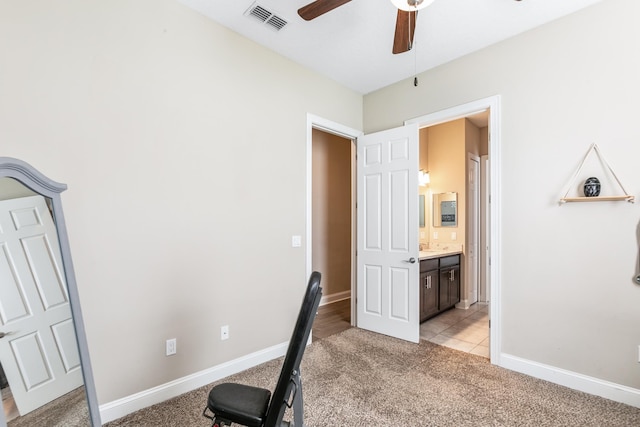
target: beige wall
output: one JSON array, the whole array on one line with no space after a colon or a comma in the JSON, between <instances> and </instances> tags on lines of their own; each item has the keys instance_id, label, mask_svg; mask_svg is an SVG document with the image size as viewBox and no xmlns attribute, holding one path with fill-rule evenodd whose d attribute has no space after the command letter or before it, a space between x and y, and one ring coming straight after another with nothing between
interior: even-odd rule
<instances>
[{"instance_id":1,"label":"beige wall","mask_svg":"<svg viewBox=\"0 0 640 427\"><path fill-rule=\"evenodd\" d=\"M465 119L465 144L466 152L472 154L476 156L480 156L480 141L481 143L480 129L467 119Z\"/></svg>"},{"instance_id":2,"label":"beige wall","mask_svg":"<svg viewBox=\"0 0 640 427\"><path fill-rule=\"evenodd\" d=\"M492 196L500 198L502 258L496 261L502 284L502 353L630 387L640 390L640 371L638 363L640 287L633 280L638 271L638 258L640 205L621 202L558 204L572 175L592 142L597 142L629 193L638 195L637 160L640 156L640 129L637 125L636 95L640 93L640 56L635 54L640 33L636 17L640 15L640 2L633 0L606 0L582 11L422 74L418 88L401 82L365 96L364 107L365 132L400 126L404 120L495 95L501 96L500 194ZM604 176L602 168L595 165L581 180L593 173Z\"/></svg>"},{"instance_id":3,"label":"beige wall","mask_svg":"<svg viewBox=\"0 0 640 427\"><path fill-rule=\"evenodd\" d=\"M480 156L488 155L489 153L489 149L488 147L489 143L488 132L488 128L486 125L485 127L479 128L479 134L480 140L479 144Z\"/></svg>"},{"instance_id":4,"label":"beige wall","mask_svg":"<svg viewBox=\"0 0 640 427\"><path fill-rule=\"evenodd\" d=\"M32 196L37 194L27 187L18 181L12 178L8 178L0 178L0 200L7 200L24 197Z\"/></svg>"},{"instance_id":5,"label":"beige wall","mask_svg":"<svg viewBox=\"0 0 640 427\"><path fill-rule=\"evenodd\" d=\"M312 239L312 269L322 272L323 295L326 297L351 290L351 266L352 248L351 244L352 222L352 182L351 158L352 142L347 139L318 130L313 128L312 137Z\"/></svg>"},{"instance_id":6,"label":"beige wall","mask_svg":"<svg viewBox=\"0 0 640 427\"><path fill-rule=\"evenodd\" d=\"M67 0L52 2L25 0L0 3L0 40L11 41L0 43L0 138L3 155L23 159L52 179L69 185L62 197L100 404L107 403L289 340L306 281L304 248L291 248L291 235L305 235L306 119L308 112L355 129L362 129L362 96L310 71L222 27L173 0ZM164 356L165 339L177 337L178 355ZM225 324L230 326L230 339L221 343L218 330Z\"/></svg>"},{"instance_id":7,"label":"beige wall","mask_svg":"<svg viewBox=\"0 0 640 427\"><path fill-rule=\"evenodd\" d=\"M464 243L465 235L466 204L465 199L466 190L465 185L466 156L465 145L465 119L460 119L428 128L428 152L431 181L429 187L431 194L453 192L457 193L458 222L456 227L435 227L432 222L430 242L443 244L450 243ZM452 232L456 234L455 240L452 236ZM437 231L437 240L434 236Z\"/></svg>"},{"instance_id":8,"label":"beige wall","mask_svg":"<svg viewBox=\"0 0 640 427\"><path fill-rule=\"evenodd\" d=\"M431 215L431 195L430 186L419 186L419 195L423 195L425 199L425 204L424 208L425 212L425 226L419 228L419 242L426 244L430 242L432 218ZM421 128L419 131L419 169L429 172L428 145L428 128Z\"/></svg>"}]
</instances>

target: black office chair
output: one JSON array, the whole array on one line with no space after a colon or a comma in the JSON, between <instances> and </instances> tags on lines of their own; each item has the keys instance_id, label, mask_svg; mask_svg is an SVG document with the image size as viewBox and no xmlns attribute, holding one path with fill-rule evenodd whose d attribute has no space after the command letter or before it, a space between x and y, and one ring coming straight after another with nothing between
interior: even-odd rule
<instances>
[{"instance_id":1,"label":"black office chair","mask_svg":"<svg viewBox=\"0 0 640 427\"><path fill-rule=\"evenodd\" d=\"M322 295L322 290L320 286L321 274L317 272L313 272L310 277L307 288L293 333L289 345L278 381L272 397L269 390L241 384L231 383L224 383L213 387L209 394L207 406L202 415L214 421L212 427L230 426L234 423L250 427L277 427L288 426L303 427L303 409L302 386L300 375L300 365ZM293 423L282 420L287 407L293 407L294 419Z\"/></svg>"}]
</instances>

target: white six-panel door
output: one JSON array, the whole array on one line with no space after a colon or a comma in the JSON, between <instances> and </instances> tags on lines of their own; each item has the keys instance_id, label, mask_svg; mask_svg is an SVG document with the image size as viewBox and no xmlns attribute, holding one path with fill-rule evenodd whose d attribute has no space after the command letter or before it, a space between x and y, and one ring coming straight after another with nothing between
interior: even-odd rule
<instances>
[{"instance_id":1,"label":"white six-panel door","mask_svg":"<svg viewBox=\"0 0 640 427\"><path fill-rule=\"evenodd\" d=\"M43 196L33 196L0 202L0 331L6 334L0 341L0 360L7 376L18 411L23 415L75 389L83 384L80 360L64 275L56 229Z\"/></svg>"},{"instance_id":2,"label":"white six-panel door","mask_svg":"<svg viewBox=\"0 0 640 427\"><path fill-rule=\"evenodd\" d=\"M418 125L409 125L359 137L357 143L357 220L358 224L357 265L357 327L414 342L419 342L419 267L418 254L419 250L418 233Z\"/></svg>"}]
</instances>

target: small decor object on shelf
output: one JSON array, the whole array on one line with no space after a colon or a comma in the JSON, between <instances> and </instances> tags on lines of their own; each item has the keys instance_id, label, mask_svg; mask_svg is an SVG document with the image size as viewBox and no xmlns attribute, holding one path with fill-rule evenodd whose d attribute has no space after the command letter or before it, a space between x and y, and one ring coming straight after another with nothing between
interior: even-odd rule
<instances>
[{"instance_id":1,"label":"small decor object on shelf","mask_svg":"<svg viewBox=\"0 0 640 427\"><path fill-rule=\"evenodd\" d=\"M597 202L620 201L626 201L631 203L635 203L635 196L628 194L613 170L603 157L597 145L594 142L591 146L570 181L566 192L559 202L562 204L569 202ZM601 163L615 180L624 194L618 195L600 196L601 185L598 178L591 177L586 180L583 187L584 197L568 197L569 191L573 188L573 183L578 176L588 157L594 150Z\"/></svg>"},{"instance_id":2,"label":"small decor object on shelf","mask_svg":"<svg viewBox=\"0 0 640 427\"><path fill-rule=\"evenodd\" d=\"M587 197L594 197L599 196L601 188L600 181L595 177L590 177L585 181L584 188L584 195Z\"/></svg>"}]
</instances>

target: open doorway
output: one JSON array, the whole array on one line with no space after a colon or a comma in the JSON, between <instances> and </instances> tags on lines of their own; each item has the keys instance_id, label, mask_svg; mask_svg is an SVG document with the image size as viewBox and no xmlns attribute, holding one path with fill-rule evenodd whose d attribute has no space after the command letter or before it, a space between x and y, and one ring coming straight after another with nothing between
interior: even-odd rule
<instances>
[{"instance_id":1,"label":"open doorway","mask_svg":"<svg viewBox=\"0 0 640 427\"><path fill-rule=\"evenodd\" d=\"M420 194L432 201L426 217L420 228L420 246L430 250L421 254L421 279L431 279L426 288L421 280L421 302L426 305L421 311L420 335L422 339L458 350L490 358L489 301L479 299L481 285L480 276L480 236L485 230L481 220L481 192L487 190L480 185L480 155L488 155L488 131L489 109L481 112L420 128L420 169L428 172L431 179L420 187ZM450 278L445 274L441 265L439 271L434 269L439 260L440 264L456 256L460 262L460 269L450 274L459 275L459 287L455 292L455 300L447 299L447 287L451 287ZM448 222L439 219L437 206L446 197L456 199L456 220ZM444 269L447 273L451 266ZM425 264L430 268L422 268Z\"/></svg>"},{"instance_id":2,"label":"open doorway","mask_svg":"<svg viewBox=\"0 0 640 427\"><path fill-rule=\"evenodd\" d=\"M480 232L478 253L479 265L478 283L471 284L466 283L462 290L461 301L470 295L469 286L478 286L478 301L487 305L487 327L489 327L489 356L492 364L500 365L501 341L501 311L500 298L501 282L499 273L500 257L500 198L499 186L500 178L500 131L499 127L500 109L500 96L493 96L405 121L405 125L415 123L421 128L433 126L461 119L470 121L480 128L486 128L479 144L487 148L478 153L481 159L479 204L480 208L479 224Z\"/></svg>"},{"instance_id":3,"label":"open doorway","mask_svg":"<svg viewBox=\"0 0 640 427\"><path fill-rule=\"evenodd\" d=\"M323 296L313 328L312 336L314 341L338 333L351 327L355 320L352 315L351 291L355 275L355 145L353 137L314 127L311 132L310 159L311 168L310 179L310 256L311 270L316 270L322 273Z\"/></svg>"}]
</instances>

